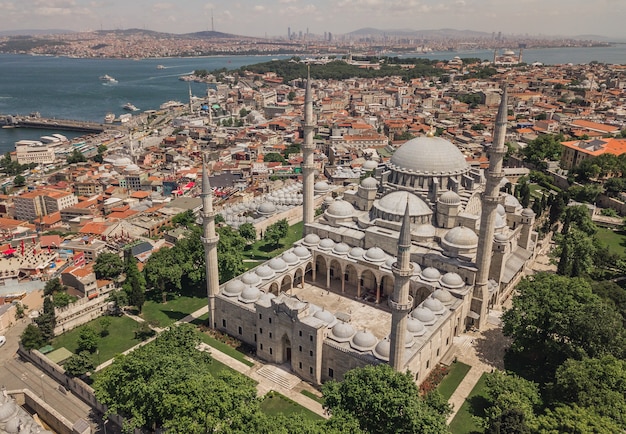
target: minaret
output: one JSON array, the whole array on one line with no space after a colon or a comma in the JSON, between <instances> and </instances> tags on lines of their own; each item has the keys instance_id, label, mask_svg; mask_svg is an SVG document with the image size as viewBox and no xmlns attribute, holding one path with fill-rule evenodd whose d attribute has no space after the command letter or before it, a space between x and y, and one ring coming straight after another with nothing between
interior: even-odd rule
<instances>
[{"instance_id":1,"label":"minaret","mask_svg":"<svg viewBox=\"0 0 626 434\"><path fill-rule=\"evenodd\" d=\"M410 222L409 205L408 200L406 206L399 237L398 244L397 262L392 265L392 272L394 276L394 289L392 297L388 300L392 313L392 320L390 340L390 353L389 364L393 369L398 371L402 369L404 365L404 354L405 338L407 331L407 316L413 305L413 300L409 293L410 282L409 279L413 273L413 266L410 261L410 251L411 243Z\"/></svg>"},{"instance_id":2,"label":"minaret","mask_svg":"<svg viewBox=\"0 0 626 434\"><path fill-rule=\"evenodd\" d=\"M190 114L193 115L193 106L192 102L193 100L191 88L189 83L188 82L189 96L189 104Z\"/></svg>"},{"instance_id":3,"label":"minaret","mask_svg":"<svg viewBox=\"0 0 626 434\"><path fill-rule=\"evenodd\" d=\"M482 207L476 264L478 268L472 301L472 310L480 315L478 327L483 330L487 323L489 297L488 282L494 238L494 230L497 211L497 205L503 202L503 198L500 194L500 184L504 176L503 171L503 160L506 153L505 140L507 116L507 103L508 97L506 81L503 86L502 96L496 119L493 143L489 151L489 167L486 177L486 184L482 199Z\"/></svg>"},{"instance_id":4,"label":"minaret","mask_svg":"<svg viewBox=\"0 0 626 434\"><path fill-rule=\"evenodd\" d=\"M202 201L202 209L201 213L203 225L203 235L201 239L204 246L205 254L206 270L207 292L209 304L209 318L211 327L214 328L217 326L215 318L215 298L219 290L219 277L217 251L217 246L219 238L215 230L215 214L213 211L212 202L213 196L209 181L206 164L203 156L202 175L202 191L201 195Z\"/></svg>"},{"instance_id":5,"label":"minaret","mask_svg":"<svg viewBox=\"0 0 626 434\"><path fill-rule=\"evenodd\" d=\"M302 168L303 176L303 236L306 235L307 225L313 222L314 218L314 183L315 169L313 152L314 150L313 135L314 131L313 108L313 101L311 91L310 68L307 74L304 113L304 142L302 146L303 158Z\"/></svg>"}]
</instances>

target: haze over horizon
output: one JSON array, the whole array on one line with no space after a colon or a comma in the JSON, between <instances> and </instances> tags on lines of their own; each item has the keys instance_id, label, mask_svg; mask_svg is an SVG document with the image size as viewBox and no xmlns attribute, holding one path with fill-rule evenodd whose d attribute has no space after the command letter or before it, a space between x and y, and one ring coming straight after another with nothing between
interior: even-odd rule
<instances>
[{"instance_id":1,"label":"haze over horizon","mask_svg":"<svg viewBox=\"0 0 626 434\"><path fill-rule=\"evenodd\" d=\"M136 28L172 33L187 33L210 30L214 27L215 31L246 36L286 36L288 27L294 32L320 34L331 32L336 35L349 33L360 28L427 30L445 28L501 33L506 35L553 36L597 35L612 38L626 38L626 31L623 26L623 18L626 14L626 3L622 0L600 0L593 2L578 0L485 0L267 0L263 1L237 0L229 3L214 1L190 0L164 1L135 0L131 1L111 0L0 0L0 27L3 31L30 29L63 29L75 31L106 30Z\"/></svg>"}]
</instances>

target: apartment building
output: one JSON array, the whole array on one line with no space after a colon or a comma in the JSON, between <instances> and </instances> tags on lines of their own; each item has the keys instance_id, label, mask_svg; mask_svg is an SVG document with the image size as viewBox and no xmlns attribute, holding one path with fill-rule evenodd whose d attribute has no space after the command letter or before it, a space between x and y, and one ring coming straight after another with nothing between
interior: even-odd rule
<instances>
[{"instance_id":1,"label":"apartment building","mask_svg":"<svg viewBox=\"0 0 626 434\"><path fill-rule=\"evenodd\" d=\"M53 213L77 204L78 200L76 196L68 192L44 189L40 190L36 190L24 193L19 196L14 198L15 218L19 220L23 220L32 221L36 219Z\"/></svg>"}]
</instances>

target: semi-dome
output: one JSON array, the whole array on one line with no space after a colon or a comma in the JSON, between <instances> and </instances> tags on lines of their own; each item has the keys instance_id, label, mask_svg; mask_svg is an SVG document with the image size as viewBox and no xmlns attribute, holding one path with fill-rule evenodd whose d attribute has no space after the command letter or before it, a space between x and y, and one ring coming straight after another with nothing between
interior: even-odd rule
<instances>
[{"instance_id":1,"label":"semi-dome","mask_svg":"<svg viewBox=\"0 0 626 434\"><path fill-rule=\"evenodd\" d=\"M332 252L338 255L344 255L348 253L351 249L350 246L345 243L341 242L341 243L336 244L333 249Z\"/></svg>"},{"instance_id":2,"label":"semi-dome","mask_svg":"<svg viewBox=\"0 0 626 434\"><path fill-rule=\"evenodd\" d=\"M436 298L430 296L423 302L423 306L427 308L437 315L440 315L444 313L446 309L442 302Z\"/></svg>"},{"instance_id":3,"label":"semi-dome","mask_svg":"<svg viewBox=\"0 0 626 434\"><path fill-rule=\"evenodd\" d=\"M257 287L253 286L246 286L241 293L238 299L244 303L252 303L258 300L261 294L261 292Z\"/></svg>"},{"instance_id":4,"label":"semi-dome","mask_svg":"<svg viewBox=\"0 0 626 434\"><path fill-rule=\"evenodd\" d=\"M273 270L276 272L280 272L285 271L288 267L286 263L282 258L279 257L271 259L268 263L268 266Z\"/></svg>"},{"instance_id":5,"label":"semi-dome","mask_svg":"<svg viewBox=\"0 0 626 434\"><path fill-rule=\"evenodd\" d=\"M405 191L394 191L382 197L382 198L375 202L374 206L384 213L388 213L397 216L403 216L405 212L407 201L409 205L409 213L411 217L428 215L433 213L432 211L424 201L412 193Z\"/></svg>"},{"instance_id":6,"label":"semi-dome","mask_svg":"<svg viewBox=\"0 0 626 434\"><path fill-rule=\"evenodd\" d=\"M343 322L339 322L332 328L330 336L333 340L340 342L344 342L350 340L354 336L356 332L354 328L350 324Z\"/></svg>"},{"instance_id":7,"label":"semi-dome","mask_svg":"<svg viewBox=\"0 0 626 434\"><path fill-rule=\"evenodd\" d=\"M320 249L325 250L330 250L335 246L335 242L332 239L328 238L324 238L324 239L320 241L319 246Z\"/></svg>"},{"instance_id":8,"label":"semi-dome","mask_svg":"<svg viewBox=\"0 0 626 434\"><path fill-rule=\"evenodd\" d=\"M410 314L414 319L418 320L425 325L432 325L436 320L435 315L432 310L428 309L423 306L419 306Z\"/></svg>"},{"instance_id":9,"label":"semi-dome","mask_svg":"<svg viewBox=\"0 0 626 434\"><path fill-rule=\"evenodd\" d=\"M407 319L407 331L415 336L420 336L424 334L425 332L425 328L423 324L417 319L411 316L410 315Z\"/></svg>"},{"instance_id":10,"label":"semi-dome","mask_svg":"<svg viewBox=\"0 0 626 434\"><path fill-rule=\"evenodd\" d=\"M315 312L313 316L318 319L326 323L328 326L332 327L337 322L336 318L330 311L326 310L317 310L319 311Z\"/></svg>"},{"instance_id":11,"label":"semi-dome","mask_svg":"<svg viewBox=\"0 0 626 434\"><path fill-rule=\"evenodd\" d=\"M373 262L381 262L385 260L386 259L386 255L382 249L378 247L371 247L365 252L364 257L366 259Z\"/></svg>"},{"instance_id":12,"label":"semi-dome","mask_svg":"<svg viewBox=\"0 0 626 434\"><path fill-rule=\"evenodd\" d=\"M438 202L439 202L446 205L458 205L461 203L461 199L459 195L453 191L449 190L445 192L439 197Z\"/></svg>"},{"instance_id":13,"label":"semi-dome","mask_svg":"<svg viewBox=\"0 0 626 434\"><path fill-rule=\"evenodd\" d=\"M238 280L233 280L229 282L225 285L223 290L223 294L229 297L239 296L245 287L245 285L242 281L237 279Z\"/></svg>"},{"instance_id":14,"label":"semi-dome","mask_svg":"<svg viewBox=\"0 0 626 434\"><path fill-rule=\"evenodd\" d=\"M456 247L468 248L477 246L478 242L478 237L474 231L469 228L462 226L456 226L449 231L444 237L443 241L447 244L451 246Z\"/></svg>"},{"instance_id":15,"label":"semi-dome","mask_svg":"<svg viewBox=\"0 0 626 434\"><path fill-rule=\"evenodd\" d=\"M355 349L362 352L370 350L374 348L378 341L375 336L371 333L367 331L360 330L351 338L350 346Z\"/></svg>"},{"instance_id":16,"label":"semi-dome","mask_svg":"<svg viewBox=\"0 0 626 434\"><path fill-rule=\"evenodd\" d=\"M448 290L439 288L433 292L432 297L433 297L438 300L445 305L450 303L455 299L452 295Z\"/></svg>"},{"instance_id":17,"label":"semi-dome","mask_svg":"<svg viewBox=\"0 0 626 434\"><path fill-rule=\"evenodd\" d=\"M362 188L371 189L377 189L378 187L378 182L375 178L371 177L366 177L368 178L363 179L360 184Z\"/></svg>"},{"instance_id":18,"label":"semi-dome","mask_svg":"<svg viewBox=\"0 0 626 434\"><path fill-rule=\"evenodd\" d=\"M389 361L390 351L390 339L386 338L378 342L376 346L373 351L375 357L379 359L387 361L388 359Z\"/></svg>"},{"instance_id":19,"label":"semi-dome","mask_svg":"<svg viewBox=\"0 0 626 434\"><path fill-rule=\"evenodd\" d=\"M282 257L283 261L287 264L289 265L293 265L299 262L299 258L298 257L295 253L291 252L287 252L282 255Z\"/></svg>"},{"instance_id":20,"label":"semi-dome","mask_svg":"<svg viewBox=\"0 0 626 434\"><path fill-rule=\"evenodd\" d=\"M439 137L429 136L421 136L408 141L399 148L391 157L391 164L399 168L414 172L452 174L463 173L469 171L469 166L464 156L456 146L447 140Z\"/></svg>"},{"instance_id":21,"label":"semi-dome","mask_svg":"<svg viewBox=\"0 0 626 434\"><path fill-rule=\"evenodd\" d=\"M439 279L441 275L439 271L436 268L432 267L428 267L423 270L422 269L421 275L422 279L428 281L435 281Z\"/></svg>"},{"instance_id":22,"label":"semi-dome","mask_svg":"<svg viewBox=\"0 0 626 434\"><path fill-rule=\"evenodd\" d=\"M353 259L362 259L365 252L365 250L363 248L359 247L353 247L348 254L349 257Z\"/></svg>"},{"instance_id":23,"label":"semi-dome","mask_svg":"<svg viewBox=\"0 0 626 434\"><path fill-rule=\"evenodd\" d=\"M311 256L311 254L309 251L309 250L302 246L298 246L293 251L296 256L301 259L307 258Z\"/></svg>"},{"instance_id":24,"label":"semi-dome","mask_svg":"<svg viewBox=\"0 0 626 434\"><path fill-rule=\"evenodd\" d=\"M316 234L313 233L306 235L303 241L303 244L309 246L315 246L319 244L320 242L320 237Z\"/></svg>"},{"instance_id":25,"label":"semi-dome","mask_svg":"<svg viewBox=\"0 0 626 434\"><path fill-rule=\"evenodd\" d=\"M355 210L353 206L348 202L344 200L336 200L327 208L326 213L332 216L337 217L350 217L354 215Z\"/></svg>"},{"instance_id":26,"label":"semi-dome","mask_svg":"<svg viewBox=\"0 0 626 434\"><path fill-rule=\"evenodd\" d=\"M251 272L247 272L249 273L245 273L241 278L241 281L246 285L257 285L261 281L260 277L256 274Z\"/></svg>"},{"instance_id":27,"label":"semi-dome","mask_svg":"<svg viewBox=\"0 0 626 434\"><path fill-rule=\"evenodd\" d=\"M440 281L442 285L448 288L454 289L462 287L466 284L465 283L460 275L454 272L448 272L442 277Z\"/></svg>"}]
</instances>

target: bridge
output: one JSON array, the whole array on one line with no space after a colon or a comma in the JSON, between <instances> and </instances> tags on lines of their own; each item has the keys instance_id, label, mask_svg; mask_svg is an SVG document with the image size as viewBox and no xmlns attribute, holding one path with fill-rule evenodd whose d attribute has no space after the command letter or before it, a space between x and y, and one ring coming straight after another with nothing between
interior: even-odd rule
<instances>
[{"instance_id":1,"label":"bridge","mask_svg":"<svg viewBox=\"0 0 626 434\"><path fill-rule=\"evenodd\" d=\"M29 128L55 130L72 131L90 133L101 133L106 130L115 129L122 129L120 125L107 124L95 122L50 118L45 118L37 116L4 115L0 115L0 124L4 128Z\"/></svg>"}]
</instances>

